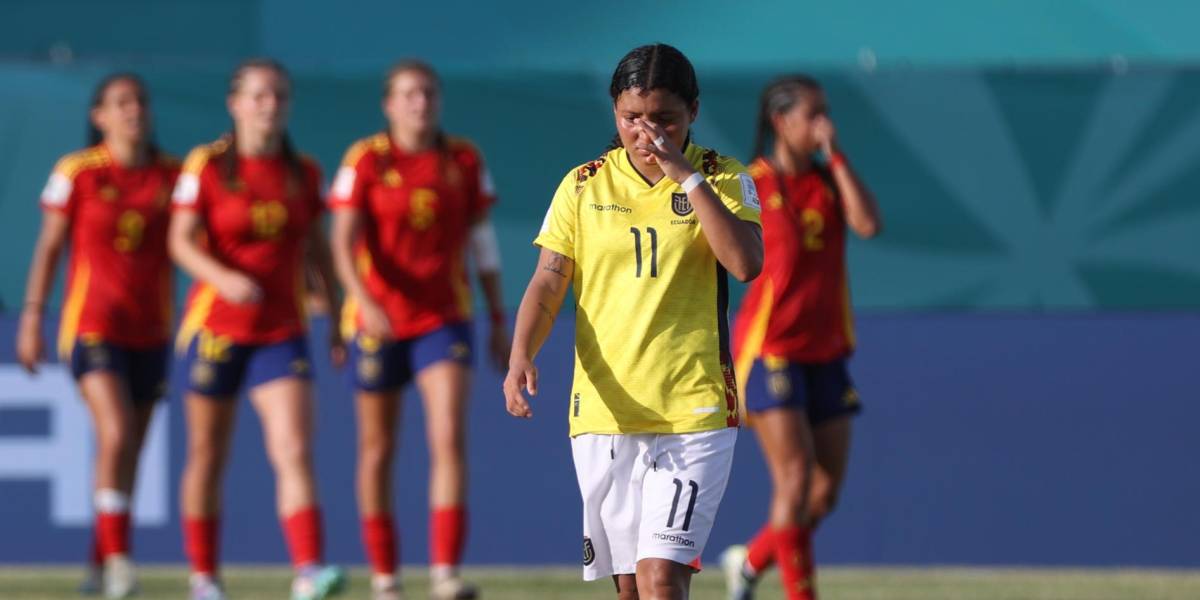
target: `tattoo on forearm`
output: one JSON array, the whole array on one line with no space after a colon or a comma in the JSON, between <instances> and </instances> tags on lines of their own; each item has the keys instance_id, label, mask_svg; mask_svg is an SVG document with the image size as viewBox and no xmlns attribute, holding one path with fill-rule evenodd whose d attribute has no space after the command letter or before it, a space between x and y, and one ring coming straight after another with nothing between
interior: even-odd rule
<instances>
[{"instance_id":1,"label":"tattoo on forearm","mask_svg":"<svg viewBox=\"0 0 1200 600\"><path fill-rule=\"evenodd\" d=\"M538 303L538 307L543 314L553 323L556 317L553 311L543 302L539 301Z\"/></svg>"},{"instance_id":2,"label":"tattoo on forearm","mask_svg":"<svg viewBox=\"0 0 1200 600\"><path fill-rule=\"evenodd\" d=\"M566 278L565 265L566 257L560 254L552 252L541 269L552 272L562 277Z\"/></svg>"}]
</instances>

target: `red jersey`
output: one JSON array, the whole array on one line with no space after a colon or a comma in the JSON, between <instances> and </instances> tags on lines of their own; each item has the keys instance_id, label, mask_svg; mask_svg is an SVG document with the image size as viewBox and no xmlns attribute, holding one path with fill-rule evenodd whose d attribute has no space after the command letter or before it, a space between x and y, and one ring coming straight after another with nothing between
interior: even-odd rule
<instances>
[{"instance_id":1,"label":"red jersey","mask_svg":"<svg viewBox=\"0 0 1200 600\"><path fill-rule=\"evenodd\" d=\"M449 324L470 319L472 303L465 259L469 231L475 222L484 217L495 200L494 189L478 150L468 141L450 137L442 148L411 154L398 150L385 132L357 141L348 151L329 194L332 209L359 209L363 219L360 236L355 245L356 265L369 293L383 308L392 324L394 337L403 339L421 335ZM352 336L360 325L357 304L351 299L346 302L342 321L343 335Z\"/></svg>"},{"instance_id":2,"label":"red jersey","mask_svg":"<svg viewBox=\"0 0 1200 600\"><path fill-rule=\"evenodd\" d=\"M762 220L765 257L762 272L751 284L740 308L735 327L734 340L738 373L749 373L749 363L760 356L778 357L796 362L826 362L847 356L852 350L855 342L845 261L846 221L836 190L826 171L812 170L800 175L786 176L776 171L766 160L759 158L748 168L762 200Z\"/></svg>"},{"instance_id":3,"label":"red jersey","mask_svg":"<svg viewBox=\"0 0 1200 600\"><path fill-rule=\"evenodd\" d=\"M70 220L70 248L66 292L59 333L59 354L68 358L78 336L95 336L112 343L132 348L148 348L164 344L169 339L171 322L171 264L167 250L170 190L179 172L179 161L161 155L145 167L123 167L114 160L106 146L102 144L67 155L58 162L41 196L42 209L61 213Z\"/></svg>"},{"instance_id":4,"label":"red jersey","mask_svg":"<svg viewBox=\"0 0 1200 600\"><path fill-rule=\"evenodd\" d=\"M197 211L204 224L206 250L219 262L252 278L264 292L259 302L239 305L224 300L212 285L198 281L193 286L177 342L182 350L201 329L240 344L270 344L301 335L307 330L303 306L305 246L313 224L322 211L319 167L308 157L301 158L301 173L295 177L282 157L236 157L233 182L227 182L222 163L226 152L236 152L225 140L195 148L187 158L174 193L175 210Z\"/></svg>"}]
</instances>

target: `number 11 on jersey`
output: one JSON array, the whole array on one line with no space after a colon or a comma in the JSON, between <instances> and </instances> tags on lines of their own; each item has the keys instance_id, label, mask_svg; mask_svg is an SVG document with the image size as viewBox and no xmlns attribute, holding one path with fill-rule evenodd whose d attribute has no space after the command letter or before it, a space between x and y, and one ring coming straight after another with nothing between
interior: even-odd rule
<instances>
[{"instance_id":1,"label":"number 11 on jersey","mask_svg":"<svg viewBox=\"0 0 1200 600\"><path fill-rule=\"evenodd\" d=\"M647 227L646 230L648 234L650 242L650 277L657 277L657 231L652 227ZM641 233L639 229L631 226L630 230L634 237L636 264L636 277L642 277L643 260L641 240Z\"/></svg>"}]
</instances>

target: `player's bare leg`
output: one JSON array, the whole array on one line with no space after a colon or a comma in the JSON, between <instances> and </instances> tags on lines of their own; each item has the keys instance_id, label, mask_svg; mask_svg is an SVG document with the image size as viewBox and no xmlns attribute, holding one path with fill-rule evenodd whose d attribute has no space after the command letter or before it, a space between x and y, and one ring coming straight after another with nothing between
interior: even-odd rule
<instances>
[{"instance_id":1,"label":"player's bare leg","mask_svg":"<svg viewBox=\"0 0 1200 600\"><path fill-rule=\"evenodd\" d=\"M849 455L851 436L851 416L845 416L824 422L812 429L817 461L809 494L809 516L814 526L831 513L835 507L845 476Z\"/></svg>"},{"instance_id":2,"label":"player's bare leg","mask_svg":"<svg viewBox=\"0 0 1200 600\"><path fill-rule=\"evenodd\" d=\"M805 541L809 535L808 501L812 484L815 458L813 435L804 411L787 408L775 408L754 414L754 429L764 455L772 481L772 496L767 525L747 547L743 546L732 547L722 555L722 566L725 573L728 595L731 600L748 600L753 598L753 589L762 570L771 564L778 563L782 566L781 575L790 597L807 597L812 584L802 565L812 557L805 555ZM781 554L785 556L784 561L777 560Z\"/></svg>"},{"instance_id":3,"label":"player's bare leg","mask_svg":"<svg viewBox=\"0 0 1200 600\"><path fill-rule=\"evenodd\" d=\"M277 511L282 521L296 574L292 588L292 599L315 600L339 593L346 583L342 569L323 565L323 534L313 471L311 446L313 423L313 406L310 382L294 377L284 377L256 386L250 392L251 401L260 417L268 456L276 475Z\"/></svg>"},{"instance_id":4,"label":"player's bare leg","mask_svg":"<svg viewBox=\"0 0 1200 600\"><path fill-rule=\"evenodd\" d=\"M635 575L613 575L613 580L617 593L618 600L639 600L636 577Z\"/></svg>"},{"instance_id":5,"label":"player's bare leg","mask_svg":"<svg viewBox=\"0 0 1200 600\"><path fill-rule=\"evenodd\" d=\"M360 391L356 393L358 436L357 493L358 506L363 525L363 536L372 570L372 593L375 600L393 600L403 597L397 573L397 545L392 514L392 494L393 490L392 469L394 462L398 422L401 409L399 390L379 391Z\"/></svg>"},{"instance_id":6,"label":"player's bare leg","mask_svg":"<svg viewBox=\"0 0 1200 600\"><path fill-rule=\"evenodd\" d=\"M312 401L309 382L298 378L288 377L274 380L257 386L250 391L251 400L261 420L267 453L276 475L276 501L278 514L283 517L316 504L315 482L313 476L311 452L312 422Z\"/></svg>"},{"instance_id":7,"label":"player's bare leg","mask_svg":"<svg viewBox=\"0 0 1200 600\"><path fill-rule=\"evenodd\" d=\"M642 600L688 600L691 580L693 572L691 567L667 559L648 558L638 561L636 571L637 599Z\"/></svg>"},{"instance_id":8,"label":"player's bare leg","mask_svg":"<svg viewBox=\"0 0 1200 600\"><path fill-rule=\"evenodd\" d=\"M212 397L189 392L185 400L186 418L188 433L186 461L181 483L180 501L185 530L185 542L192 569L191 583L192 599L218 600L224 597L218 579L217 559L220 505L223 482L222 474L228 458L237 405L233 397Z\"/></svg>"},{"instance_id":9,"label":"player's bare leg","mask_svg":"<svg viewBox=\"0 0 1200 600\"><path fill-rule=\"evenodd\" d=\"M104 595L109 598L127 598L136 591L136 579L129 557L130 516L129 512L140 443L139 422L125 383L118 375L107 371L93 371L80 378L81 392L91 413L96 434L97 451L94 482L97 536L103 568L101 580Z\"/></svg>"},{"instance_id":10,"label":"player's bare leg","mask_svg":"<svg viewBox=\"0 0 1200 600\"><path fill-rule=\"evenodd\" d=\"M773 485L769 517L770 524L775 527L785 527L805 524L807 520L806 507L813 465L814 448L813 435L804 412L786 408L779 408L764 411L756 415L754 430L764 454Z\"/></svg>"},{"instance_id":11,"label":"player's bare leg","mask_svg":"<svg viewBox=\"0 0 1200 600\"><path fill-rule=\"evenodd\" d=\"M431 535L431 573L432 583L431 596L437 599L463 599L477 597L477 589L459 578L458 569L466 539L466 416L470 379L469 367L453 361L441 361L423 369L416 375L416 383L424 403L426 418L426 429L431 461L430 479Z\"/></svg>"}]
</instances>

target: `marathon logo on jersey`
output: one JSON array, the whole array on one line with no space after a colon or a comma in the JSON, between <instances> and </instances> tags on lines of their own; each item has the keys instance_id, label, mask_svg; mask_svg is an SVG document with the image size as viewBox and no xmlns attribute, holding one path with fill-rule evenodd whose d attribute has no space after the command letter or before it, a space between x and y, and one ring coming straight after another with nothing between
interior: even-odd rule
<instances>
[{"instance_id":1,"label":"marathon logo on jersey","mask_svg":"<svg viewBox=\"0 0 1200 600\"><path fill-rule=\"evenodd\" d=\"M671 194L672 204L672 209L675 214L679 216L686 216L692 213L694 209L690 201L686 192L679 192Z\"/></svg>"},{"instance_id":2,"label":"marathon logo on jersey","mask_svg":"<svg viewBox=\"0 0 1200 600\"><path fill-rule=\"evenodd\" d=\"M595 552L593 544L589 537L583 537L583 566L589 566L595 561Z\"/></svg>"},{"instance_id":3,"label":"marathon logo on jersey","mask_svg":"<svg viewBox=\"0 0 1200 600\"><path fill-rule=\"evenodd\" d=\"M628 214L632 212L632 209L615 203L613 203L602 205L590 202L589 207L594 210L601 212L615 212L623 214Z\"/></svg>"},{"instance_id":4,"label":"marathon logo on jersey","mask_svg":"<svg viewBox=\"0 0 1200 600\"><path fill-rule=\"evenodd\" d=\"M580 393L576 392L573 396L573 417L579 417L580 411Z\"/></svg>"},{"instance_id":5,"label":"marathon logo on jersey","mask_svg":"<svg viewBox=\"0 0 1200 600\"><path fill-rule=\"evenodd\" d=\"M695 547L695 542L677 534L671 533L659 533L657 532L652 534L652 538L665 542L679 545L690 548Z\"/></svg>"}]
</instances>

